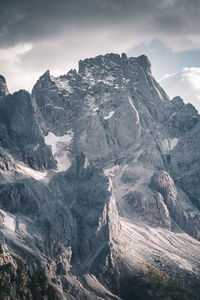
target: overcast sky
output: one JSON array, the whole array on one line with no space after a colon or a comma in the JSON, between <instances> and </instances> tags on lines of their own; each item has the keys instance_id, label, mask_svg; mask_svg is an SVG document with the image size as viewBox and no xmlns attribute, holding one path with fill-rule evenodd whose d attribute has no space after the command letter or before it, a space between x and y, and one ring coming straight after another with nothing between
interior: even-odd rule
<instances>
[{"instance_id":1,"label":"overcast sky","mask_svg":"<svg viewBox=\"0 0 200 300\"><path fill-rule=\"evenodd\" d=\"M0 74L5 75L10 91L12 92L21 88L25 88L31 91L33 85L41 74L49 68L54 76L66 73L71 68L77 68L77 60L111 52L119 53L125 52L132 56L147 53L153 63L153 72L158 80L166 74L176 73L184 67L200 67L200 24L199 20L200 10L200 0L194 0L39 0L0 0Z\"/></svg>"}]
</instances>

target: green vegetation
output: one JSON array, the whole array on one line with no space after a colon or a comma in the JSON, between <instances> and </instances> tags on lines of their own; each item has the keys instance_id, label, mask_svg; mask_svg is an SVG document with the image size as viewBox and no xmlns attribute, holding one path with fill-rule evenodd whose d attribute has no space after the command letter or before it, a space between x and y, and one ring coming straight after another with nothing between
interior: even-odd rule
<instances>
[{"instance_id":1,"label":"green vegetation","mask_svg":"<svg viewBox=\"0 0 200 300\"><path fill-rule=\"evenodd\" d=\"M13 272L13 268L12 264L8 263L1 266L0 267L0 300L8 299L6 297L10 295L10 291L11 289L10 285L11 275L9 279L5 274L12 274Z\"/></svg>"},{"instance_id":2,"label":"green vegetation","mask_svg":"<svg viewBox=\"0 0 200 300\"><path fill-rule=\"evenodd\" d=\"M55 288L48 283L47 278L44 272L40 271L34 274L29 278L28 278L23 261L21 259L17 261L17 268L11 263L4 264L0 266L0 300L5 300L9 299L14 300L54 300L58 299L57 292Z\"/></svg>"},{"instance_id":3,"label":"green vegetation","mask_svg":"<svg viewBox=\"0 0 200 300\"><path fill-rule=\"evenodd\" d=\"M151 300L192 300L197 298L194 297L186 291L184 289L179 282L155 268L156 267L148 266L149 271L144 275L139 276L126 279L122 285L121 295L124 300L142 300L146 299Z\"/></svg>"},{"instance_id":4,"label":"green vegetation","mask_svg":"<svg viewBox=\"0 0 200 300\"><path fill-rule=\"evenodd\" d=\"M52 300L57 299L57 293L54 287L50 285L49 285L47 290L47 294L48 300Z\"/></svg>"},{"instance_id":5,"label":"green vegetation","mask_svg":"<svg viewBox=\"0 0 200 300\"><path fill-rule=\"evenodd\" d=\"M0 255L3 254L3 249L1 243L0 246Z\"/></svg>"},{"instance_id":6,"label":"green vegetation","mask_svg":"<svg viewBox=\"0 0 200 300\"><path fill-rule=\"evenodd\" d=\"M14 280L14 282L16 285L16 293L20 298L21 299L26 299L27 292L26 285L26 280L25 269L23 261L21 259L17 261L17 265L16 276Z\"/></svg>"},{"instance_id":7,"label":"green vegetation","mask_svg":"<svg viewBox=\"0 0 200 300\"><path fill-rule=\"evenodd\" d=\"M55 288L49 284L48 284L46 275L45 274L43 271L41 271L36 274L33 274L28 285L30 285L29 286L33 300L43 300L46 295L47 297L48 300L53 300L57 299L56 292Z\"/></svg>"},{"instance_id":8,"label":"green vegetation","mask_svg":"<svg viewBox=\"0 0 200 300\"><path fill-rule=\"evenodd\" d=\"M10 293L10 289L8 281L6 277L0 273L0 300L2 300L6 299L7 295L8 297Z\"/></svg>"}]
</instances>

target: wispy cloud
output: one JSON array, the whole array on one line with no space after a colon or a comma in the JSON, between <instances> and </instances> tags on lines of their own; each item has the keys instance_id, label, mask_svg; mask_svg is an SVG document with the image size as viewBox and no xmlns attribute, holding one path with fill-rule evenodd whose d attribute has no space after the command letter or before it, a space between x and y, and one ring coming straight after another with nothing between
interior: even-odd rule
<instances>
[{"instance_id":1,"label":"wispy cloud","mask_svg":"<svg viewBox=\"0 0 200 300\"><path fill-rule=\"evenodd\" d=\"M182 68L179 72L172 74L166 74L160 82L161 86L165 89L169 96L172 98L176 96L181 96L183 99L185 103L190 103L194 105L198 110L200 113L200 68L196 68L192 67L194 68Z\"/></svg>"}]
</instances>

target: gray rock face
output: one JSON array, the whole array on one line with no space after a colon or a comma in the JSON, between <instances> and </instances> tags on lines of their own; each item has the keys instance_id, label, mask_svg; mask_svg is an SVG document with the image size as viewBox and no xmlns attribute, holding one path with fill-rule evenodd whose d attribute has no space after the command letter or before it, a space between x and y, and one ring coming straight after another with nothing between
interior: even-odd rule
<instances>
[{"instance_id":1,"label":"gray rock face","mask_svg":"<svg viewBox=\"0 0 200 300\"><path fill-rule=\"evenodd\" d=\"M149 265L155 266L163 272L179 280L193 295L198 294L197 284L199 279L200 261L199 249L200 245L199 179L199 114L191 104L184 105L182 98L176 97L171 101L152 75L150 62L145 55L135 58L129 58L124 54L107 54L84 60L79 62L79 71L71 70L65 75L55 78L48 71L40 77L33 89L32 94L22 90L9 96L1 82L0 123L0 216L1 233L0 241L10 252L23 258L30 272L43 268L65 299L132 299L127 289L133 282L144 282L149 276ZM155 299L163 298L161 289L154 294L153 287L150 292L144 288L145 292L141 297L148 299L151 292ZM131 289L132 296L139 297L135 289ZM192 299L191 294L187 299Z\"/></svg>"},{"instance_id":2,"label":"gray rock face","mask_svg":"<svg viewBox=\"0 0 200 300\"><path fill-rule=\"evenodd\" d=\"M175 185L172 179L167 172L161 171L162 172L155 173L152 177L152 188L156 190L161 193L168 208L171 216L182 229L198 239L200 238L200 226L199 228L200 220L200 215L198 209L194 207L185 193L177 187Z\"/></svg>"},{"instance_id":3,"label":"gray rock face","mask_svg":"<svg viewBox=\"0 0 200 300\"><path fill-rule=\"evenodd\" d=\"M120 233L117 211L108 178L99 171L96 167L91 165L84 169L85 159L84 154L81 154L73 163L70 169L64 174L56 174L48 184L42 183L37 184L33 179L28 179L15 183L0 185L0 191L1 207L5 208L2 212L2 225L10 221L10 226L8 223L8 233L3 226L3 233L7 242L3 243L12 248L15 243L15 253L22 255L24 248L32 254L32 257L22 256L25 261L37 266L37 256L40 252L44 257L40 261L44 268L52 268L52 274L57 283L61 284L64 293L67 293L68 287L72 284L71 280L77 285L77 293L76 298L84 292L84 288L80 287L77 279L70 279L71 273L85 274L96 267L94 263L99 256L103 262L104 256L104 252L111 254L111 243L114 243ZM13 240L12 232L16 232ZM16 216L11 218L10 213ZM30 221L34 219L34 224Z\"/></svg>"},{"instance_id":4,"label":"gray rock face","mask_svg":"<svg viewBox=\"0 0 200 300\"><path fill-rule=\"evenodd\" d=\"M9 93L6 83L6 82L5 78L1 75L0 76L0 97L3 97L8 95Z\"/></svg>"},{"instance_id":5,"label":"gray rock face","mask_svg":"<svg viewBox=\"0 0 200 300\"><path fill-rule=\"evenodd\" d=\"M175 103L177 107L177 111L174 112L171 116L167 122L167 125L172 136L179 137L183 135L195 126L199 121L199 116L194 106L190 104L185 105L183 104L183 100L179 97L174 97L176 98L172 99L172 103Z\"/></svg>"},{"instance_id":6,"label":"gray rock face","mask_svg":"<svg viewBox=\"0 0 200 300\"><path fill-rule=\"evenodd\" d=\"M161 193L157 192L152 193L152 196L149 192L148 197L147 199L145 194L141 192L135 191L125 197L126 201L126 210L131 218L134 218L133 217L146 222L152 225L152 224L156 226L163 227L169 229L171 229L171 221L168 208ZM152 216L153 214L154 218L152 220Z\"/></svg>"},{"instance_id":7,"label":"gray rock face","mask_svg":"<svg viewBox=\"0 0 200 300\"><path fill-rule=\"evenodd\" d=\"M170 169L176 184L184 191L186 192L190 199L193 203L195 205L199 208L200 204L199 173L200 164L199 149L199 131L200 127L199 122L193 128L184 135L176 147L172 150L170 158Z\"/></svg>"},{"instance_id":8,"label":"gray rock face","mask_svg":"<svg viewBox=\"0 0 200 300\"><path fill-rule=\"evenodd\" d=\"M0 104L0 134L1 138L0 142L1 146L8 150L16 159L24 161L26 164L35 169L45 169L57 167L50 150L46 144L44 143L44 139L40 131L38 124L37 119L30 94L25 91L21 90L18 92L13 94L6 97Z\"/></svg>"}]
</instances>

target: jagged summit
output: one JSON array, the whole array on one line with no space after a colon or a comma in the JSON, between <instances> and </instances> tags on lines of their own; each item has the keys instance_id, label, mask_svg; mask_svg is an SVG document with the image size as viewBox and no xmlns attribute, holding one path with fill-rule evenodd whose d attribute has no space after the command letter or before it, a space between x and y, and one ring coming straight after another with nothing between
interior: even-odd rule
<instances>
[{"instance_id":1,"label":"jagged summit","mask_svg":"<svg viewBox=\"0 0 200 300\"><path fill-rule=\"evenodd\" d=\"M110 54L101 55L91 58L79 61L79 68L78 73L82 73L85 69L85 67L90 68L94 68L97 66L99 66L107 68L113 68L113 69L118 66L122 68L123 68L129 63L135 64L133 63L136 62L142 67L143 67L144 71L147 72L151 73L151 64L147 56L143 55L139 56L135 58L132 57L128 58L126 54L122 53L121 55L113 53L108 53Z\"/></svg>"},{"instance_id":2,"label":"jagged summit","mask_svg":"<svg viewBox=\"0 0 200 300\"><path fill-rule=\"evenodd\" d=\"M0 97L5 96L7 96L9 93L6 82L5 78L1 75L0 76Z\"/></svg>"},{"instance_id":3,"label":"jagged summit","mask_svg":"<svg viewBox=\"0 0 200 300\"><path fill-rule=\"evenodd\" d=\"M68 98L77 93L83 97L89 91L91 93L95 93L107 86L110 89L120 90L124 89L129 90L131 94L136 96L139 100L141 94L148 100L149 110L156 109L151 107L154 102L158 110L163 110L162 102L169 102L169 98L151 74L151 64L145 54L135 58L132 57L128 58L123 52L121 56L118 54L111 53L104 55L100 55L96 57L79 61L79 67L78 74L75 70L71 70L65 75L55 77L50 75L49 71L42 75L33 89L33 95L37 88L40 90L48 88L53 94L56 89ZM56 100L56 105L59 103Z\"/></svg>"},{"instance_id":4,"label":"jagged summit","mask_svg":"<svg viewBox=\"0 0 200 300\"><path fill-rule=\"evenodd\" d=\"M79 64L78 73L75 69L69 71L66 75L62 75L56 78L50 75L50 70L46 71L39 79L38 83L41 87L50 87L53 81L59 83L59 79L63 82L69 80L77 80L82 81L85 77L87 82L90 79L96 82L102 82L106 83L106 78L110 77L107 83L112 81L115 77L117 80L117 84L124 80L130 80L135 82L136 84L145 79L141 78L146 75L152 77L151 72L151 64L148 58L144 55L135 58L131 57L129 59L125 53L120 54L108 53L110 54L100 55L93 58L88 58L84 60L79 60ZM152 79L149 80L152 81Z\"/></svg>"}]
</instances>

